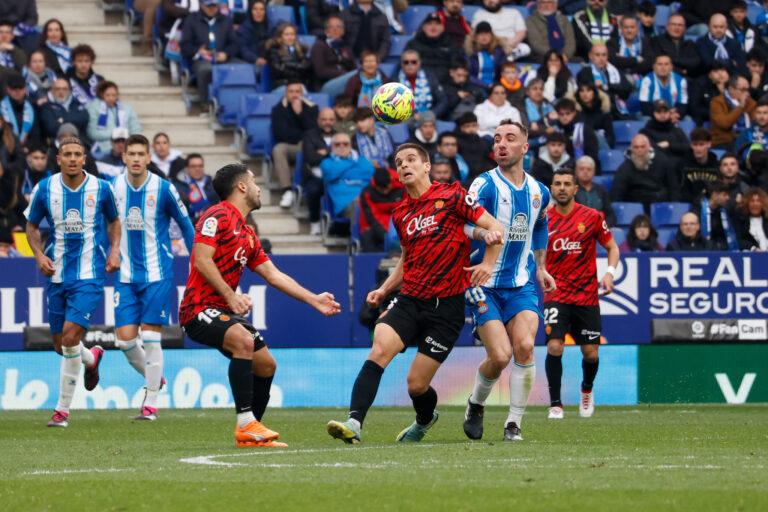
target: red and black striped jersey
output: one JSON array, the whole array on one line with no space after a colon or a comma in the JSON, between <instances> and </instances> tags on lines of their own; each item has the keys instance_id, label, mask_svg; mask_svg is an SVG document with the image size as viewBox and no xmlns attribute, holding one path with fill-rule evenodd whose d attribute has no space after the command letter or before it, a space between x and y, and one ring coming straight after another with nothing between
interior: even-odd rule
<instances>
[{"instance_id":1,"label":"red and black striped jersey","mask_svg":"<svg viewBox=\"0 0 768 512\"><path fill-rule=\"evenodd\" d=\"M433 183L423 195L415 199L406 193L404 200L393 210L393 221L402 245L406 252L403 264L404 274L401 294L422 299L456 295L465 291L469 286L469 274L462 268L469 266L470 242L463 230L466 223L475 223L485 211L458 183L450 184Z\"/></svg>"},{"instance_id":2,"label":"red and black striped jersey","mask_svg":"<svg viewBox=\"0 0 768 512\"><path fill-rule=\"evenodd\" d=\"M227 201L222 201L206 210L196 225L194 244L205 244L215 248L213 260L223 279L234 291L237 287L246 265L252 272L256 267L269 260L252 228L247 225L239 210ZM229 309L224 299L191 264L190 273L179 313L179 323L184 325L195 317L199 312L208 308ZM194 262L194 247L189 261Z\"/></svg>"},{"instance_id":3,"label":"red and black striped jersey","mask_svg":"<svg viewBox=\"0 0 768 512\"><path fill-rule=\"evenodd\" d=\"M546 260L546 268L556 281L557 289L553 292L545 294L544 301L586 306L599 305L596 260L596 242L606 245L613 237L605 221L604 213L574 202L574 208L568 215L562 216L554 206L548 212L548 240Z\"/></svg>"}]
</instances>

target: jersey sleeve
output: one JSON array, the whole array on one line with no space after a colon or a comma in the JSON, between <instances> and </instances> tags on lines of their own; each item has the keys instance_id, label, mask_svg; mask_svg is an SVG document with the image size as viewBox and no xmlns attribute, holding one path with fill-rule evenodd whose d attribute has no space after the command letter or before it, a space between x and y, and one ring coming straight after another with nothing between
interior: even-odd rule
<instances>
[{"instance_id":1,"label":"jersey sleeve","mask_svg":"<svg viewBox=\"0 0 768 512\"><path fill-rule=\"evenodd\" d=\"M218 208L211 208L201 218L197 225L193 243L195 244L200 243L208 245L215 248L219 245L219 240L226 229L227 220L225 212Z\"/></svg>"},{"instance_id":2,"label":"jersey sleeve","mask_svg":"<svg viewBox=\"0 0 768 512\"><path fill-rule=\"evenodd\" d=\"M613 239L612 234L608 226L603 213L599 211L597 213L597 221L595 224L595 234L597 239L602 246L604 246Z\"/></svg>"},{"instance_id":3,"label":"jersey sleeve","mask_svg":"<svg viewBox=\"0 0 768 512\"><path fill-rule=\"evenodd\" d=\"M453 185L456 189L455 194L456 201L455 210L461 219L468 223L474 224L486 211L484 207L478 203L477 198L473 195L468 193L460 184L456 183Z\"/></svg>"},{"instance_id":4,"label":"jersey sleeve","mask_svg":"<svg viewBox=\"0 0 768 512\"><path fill-rule=\"evenodd\" d=\"M115 196L112 187L109 183L104 181L102 184L100 191L101 195L100 199L102 212L109 222L113 222L118 216L118 211Z\"/></svg>"},{"instance_id":5,"label":"jersey sleeve","mask_svg":"<svg viewBox=\"0 0 768 512\"><path fill-rule=\"evenodd\" d=\"M255 271L256 267L266 262L270 259L266 252L264 250L258 238L254 236L255 242L254 248L250 255L247 266L251 271Z\"/></svg>"},{"instance_id":6,"label":"jersey sleeve","mask_svg":"<svg viewBox=\"0 0 768 512\"><path fill-rule=\"evenodd\" d=\"M47 215L47 179L38 183L33 189L30 201L27 207L24 211L24 215L28 221L38 226Z\"/></svg>"},{"instance_id":7,"label":"jersey sleeve","mask_svg":"<svg viewBox=\"0 0 768 512\"><path fill-rule=\"evenodd\" d=\"M548 216L547 212L551 199L551 195L547 189L543 186L541 187L542 195L541 199L542 203L538 218L535 222L532 235L532 250L546 250L548 242Z\"/></svg>"},{"instance_id":8,"label":"jersey sleeve","mask_svg":"<svg viewBox=\"0 0 768 512\"><path fill-rule=\"evenodd\" d=\"M195 230L189 217L187 209L182 201L178 192L173 184L169 183L166 189L165 205L167 214L173 218L181 229L187 249L191 251L195 236Z\"/></svg>"}]
</instances>

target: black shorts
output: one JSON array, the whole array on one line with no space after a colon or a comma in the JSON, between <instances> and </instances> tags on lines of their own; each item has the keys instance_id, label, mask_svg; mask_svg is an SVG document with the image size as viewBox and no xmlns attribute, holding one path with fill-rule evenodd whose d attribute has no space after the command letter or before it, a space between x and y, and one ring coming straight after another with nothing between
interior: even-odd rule
<instances>
[{"instance_id":1,"label":"black shorts","mask_svg":"<svg viewBox=\"0 0 768 512\"><path fill-rule=\"evenodd\" d=\"M441 363L445 361L453 348L465 323L465 307L463 294L442 298L424 300L398 294L390 303L387 309L382 314L376 322L387 324L397 332L406 347L416 345L419 352Z\"/></svg>"},{"instance_id":2,"label":"black shorts","mask_svg":"<svg viewBox=\"0 0 768 512\"><path fill-rule=\"evenodd\" d=\"M601 319L599 306L584 306L567 304L555 302L545 302L544 307L544 317L546 340L557 339L563 340L569 332L578 345L587 344L599 344L601 335Z\"/></svg>"},{"instance_id":3,"label":"black shorts","mask_svg":"<svg viewBox=\"0 0 768 512\"><path fill-rule=\"evenodd\" d=\"M230 327L236 324L240 324L248 330L253 337L255 352L266 346L264 339L256 329L244 317L238 316L228 311L223 311L216 308L208 308L184 325L182 327L187 336L197 342L217 349L228 358L232 357L231 353L223 348L225 334Z\"/></svg>"}]
</instances>

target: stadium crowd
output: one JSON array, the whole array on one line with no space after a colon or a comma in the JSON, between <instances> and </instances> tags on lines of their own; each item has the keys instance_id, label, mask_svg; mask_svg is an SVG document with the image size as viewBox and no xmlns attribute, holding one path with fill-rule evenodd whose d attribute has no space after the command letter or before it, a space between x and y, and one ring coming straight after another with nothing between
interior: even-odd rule
<instances>
[{"instance_id":1,"label":"stadium crowd","mask_svg":"<svg viewBox=\"0 0 768 512\"><path fill-rule=\"evenodd\" d=\"M524 121L531 133L526 170L548 186L557 168L574 168L580 187L576 200L604 212L624 251L687 250L768 250L768 5L727 0L715 2L607 0L542 0L523 2L441 0L410 6L407 0L358 0L353 3L318 0L280 2L295 22L269 18L278 2L201 0L150 0L132 2L145 41L153 38L164 49L155 56L166 64L179 62L196 84L197 95L204 107L217 104L210 87L217 65L238 63L253 66L253 74L275 99L269 114L272 175L278 183L282 208L306 202L313 234L320 234L322 213L333 219L354 218L352 234L365 251L383 251L390 235L390 215L403 193L390 159L398 142L420 142L433 156L433 179L468 184L479 174L494 167L490 136L501 119ZM75 132L92 147L86 170L109 180L121 171L125 138L141 131L140 121L131 107L120 100L119 85L96 73L97 53L88 45L69 46L64 25L53 18L39 26L33 0L0 1L0 166L0 256L13 254L12 232L23 230L23 211L34 183L56 171L55 150L58 139ZM164 133L154 136L152 171L174 181L193 217L217 201L200 155L181 155ZM378 86L394 79L412 88L416 109L405 134L376 123L370 107ZM675 213L661 225L656 221L660 203ZM326 106L314 101L319 95L329 101Z\"/></svg>"}]
</instances>

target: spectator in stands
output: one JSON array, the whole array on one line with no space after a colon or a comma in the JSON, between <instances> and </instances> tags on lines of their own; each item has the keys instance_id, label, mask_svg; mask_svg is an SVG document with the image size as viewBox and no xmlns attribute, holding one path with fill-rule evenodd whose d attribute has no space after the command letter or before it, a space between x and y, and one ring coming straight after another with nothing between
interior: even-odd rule
<instances>
[{"instance_id":1,"label":"spectator in stands","mask_svg":"<svg viewBox=\"0 0 768 512\"><path fill-rule=\"evenodd\" d=\"M14 0L5 0L0 3L0 19L6 20L12 27L17 35L17 41L20 47L26 52L30 52L37 47L40 36L38 29L38 15L36 2L29 0L24 1Z\"/></svg>"},{"instance_id":2,"label":"spectator in stands","mask_svg":"<svg viewBox=\"0 0 768 512\"><path fill-rule=\"evenodd\" d=\"M405 50L401 56L401 68L398 74L397 81L410 87L413 93L416 107L414 116L417 118L423 111L430 110L440 119L447 109L447 99L440 83L435 75L421 67L421 57L415 50Z\"/></svg>"},{"instance_id":3,"label":"spectator in stands","mask_svg":"<svg viewBox=\"0 0 768 512\"><path fill-rule=\"evenodd\" d=\"M706 128L698 127L691 131L690 136L691 141L689 151L680 164L678 173L682 178L681 193L681 199L686 202L695 203L706 193L707 186L719 178L719 165L717 157L711 150L712 145L710 132Z\"/></svg>"},{"instance_id":4,"label":"spectator in stands","mask_svg":"<svg viewBox=\"0 0 768 512\"><path fill-rule=\"evenodd\" d=\"M495 167L497 163L490 158L491 149L487 139L481 138L478 134L479 127L477 116L471 112L467 112L456 120L457 126L457 131L455 132L459 146L459 153L467 163L470 170L470 174L467 182L471 182L480 174Z\"/></svg>"},{"instance_id":5,"label":"spectator in stands","mask_svg":"<svg viewBox=\"0 0 768 512\"><path fill-rule=\"evenodd\" d=\"M692 36L698 37L706 33L707 29L707 24L710 20L712 15L716 13L726 13L734 0L719 0L716 2L705 2L698 0L681 0L678 12L685 17L686 24L689 28L687 33Z\"/></svg>"},{"instance_id":6,"label":"spectator in stands","mask_svg":"<svg viewBox=\"0 0 768 512\"><path fill-rule=\"evenodd\" d=\"M334 131L341 133L346 133L353 137L356 131L356 126L353 118L355 109L354 109L351 97L345 95L341 95L336 98L333 103L333 109L336 116L336 121L334 124Z\"/></svg>"},{"instance_id":7,"label":"spectator in stands","mask_svg":"<svg viewBox=\"0 0 768 512\"><path fill-rule=\"evenodd\" d=\"M283 195L279 203L282 208L289 208L293 205L295 194L291 187L292 183L293 169L297 155L301 150L301 142L304 132L316 127L316 123L318 115L318 107L303 95L303 86L301 81L293 80L286 85L283 99L272 108L271 115L271 126L275 145L272 150L273 168Z\"/></svg>"},{"instance_id":8,"label":"spectator in stands","mask_svg":"<svg viewBox=\"0 0 768 512\"><path fill-rule=\"evenodd\" d=\"M635 217L632 221L629 228L626 239L619 247L621 253L664 251L658 241L658 232L652 224L649 215L642 214Z\"/></svg>"},{"instance_id":9,"label":"spectator in stands","mask_svg":"<svg viewBox=\"0 0 768 512\"><path fill-rule=\"evenodd\" d=\"M688 104L688 84L686 79L673 71L672 60L668 55L658 54L653 58L653 71L644 77L640 83L639 99L643 115L648 116L652 115L655 102L662 100L672 109L673 121L676 122L687 114Z\"/></svg>"},{"instance_id":10,"label":"spectator in stands","mask_svg":"<svg viewBox=\"0 0 768 512\"><path fill-rule=\"evenodd\" d=\"M559 100L555 107L558 117L558 119L554 126L557 130L563 132L566 138L566 150L572 160L577 160L585 155L590 156L594 162L599 162L598 158L599 142L595 132L585 121L581 114L578 113L575 102L567 98Z\"/></svg>"},{"instance_id":11,"label":"spectator in stands","mask_svg":"<svg viewBox=\"0 0 768 512\"><path fill-rule=\"evenodd\" d=\"M606 45L602 43L594 43L589 52L589 65L583 68L577 75L577 83L592 83L599 89L604 91L611 98L612 110L614 114L626 114L624 103L633 90L633 86L625 76L612 64L608 60L608 50Z\"/></svg>"},{"instance_id":12,"label":"spectator in stands","mask_svg":"<svg viewBox=\"0 0 768 512\"><path fill-rule=\"evenodd\" d=\"M5 122L9 124L22 146L31 145L40 145L42 138L40 119L33 104L28 97L26 83L22 75L18 74L8 75L6 82L6 96L0 102L0 112Z\"/></svg>"},{"instance_id":13,"label":"spectator in stands","mask_svg":"<svg viewBox=\"0 0 768 512\"><path fill-rule=\"evenodd\" d=\"M645 134L649 139L656 150L661 152L672 159L676 163L688 153L690 142L684 132L673 123L672 111L666 101L661 99L653 102L653 107L652 116L641 130L640 133Z\"/></svg>"},{"instance_id":14,"label":"spectator in stands","mask_svg":"<svg viewBox=\"0 0 768 512\"><path fill-rule=\"evenodd\" d=\"M373 0L358 0L340 13L346 30L345 41L353 50L356 57L360 58L363 51L368 50L378 54L380 62L385 60L388 56L391 43L391 31L389 22L385 13L373 4Z\"/></svg>"},{"instance_id":15,"label":"spectator in stands","mask_svg":"<svg viewBox=\"0 0 768 512\"><path fill-rule=\"evenodd\" d=\"M691 96L689 112L691 116L698 125L702 125L705 121L709 121L711 103L714 98L723 94L726 89L730 77L726 66L720 62L716 62L706 75L696 79L696 85L691 87L693 93Z\"/></svg>"},{"instance_id":16,"label":"spectator in stands","mask_svg":"<svg viewBox=\"0 0 768 512\"><path fill-rule=\"evenodd\" d=\"M501 75L499 82L507 92L507 101L514 107L521 111L524 109L524 103L526 95L525 85L521 79L517 65L513 62L506 61L501 65Z\"/></svg>"},{"instance_id":17,"label":"spectator in stands","mask_svg":"<svg viewBox=\"0 0 768 512\"><path fill-rule=\"evenodd\" d=\"M0 115L0 166L7 172L15 176L19 176L24 164L24 149L15 135L10 124L5 121Z\"/></svg>"},{"instance_id":18,"label":"spectator in stands","mask_svg":"<svg viewBox=\"0 0 768 512\"><path fill-rule=\"evenodd\" d=\"M190 14L199 11L200 1L178 0L161 0L161 6L162 14L160 28L162 33L172 32L174 28L178 28L182 21Z\"/></svg>"},{"instance_id":19,"label":"spectator in stands","mask_svg":"<svg viewBox=\"0 0 768 512\"><path fill-rule=\"evenodd\" d=\"M554 173L563 168L573 168L573 162L568 154L565 150L566 146L565 136L560 132L552 132L546 136L546 143L539 149L537 158L534 163L530 174L539 181L549 188L551 186Z\"/></svg>"},{"instance_id":20,"label":"spectator in stands","mask_svg":"<svg viewBox=\"0 0 768 512\"><path fill-rule=\"evenodd\" d=\"M388 168L390 159L394 151L394 144L388 131L384 128L375 124L373 113L370 108L359 108L354 114L353 119L356 125L356 134L354 138L354 148L376 168ZM426 116L426 112L422 113Z\"/></svg>"},{"instance_id":21,"label":"spectator in stands","mask_svg":"<svg viewBox=\"0 0 768 512\"><path fill-rule=\"evenodd\" d=\"M212 78L212 68L214 64L227 62L238 55L237 39L230 18L220 12L218 0L200 0L200 10L189 15L184 21L182 36L180 44L182 57L193 63L193 70L196 77L198 94L203 105L208 105L208 88Z\"/></svg>"},{"instance_id":22,"label":"spectator in stands","mask_svg":"<svg viewBox=\"0 0 768 512\"><path fill-rule=\"evenodd\" d=\"M331 96L335 97L343 92L349 79L357 73L355 59L352 49L344 41L344 25L342 20L339 16L335 15L328 18L325 25L325 34L317 39L310 52L310 57L316 89Z\"/></svg>"},{"instance_id":23,"label":"spectator in stands","mask_svg":"<svg viewBox=\"0 0 768 512\"><path fill-rule=\"evenodd\" d=\"M432 161L430 172L430 177L433 182L449 184L454 182L453 172L449 160L439 155L435 155Z\"/></svg>"},{"instance_id":24,"label":"spectator in stands","mask_svg":"<svg viewBox=\"0 0 768 512\"><path fill-rule=\"evenodd\" d=\"M637 14L639 24L640 34L644 37L649 38L656 36L658 32L656 25L656 15L657 11L656 7L655 0L644 0L638 5Z\"/></svg>"},{"instance_id":25,"label":"spectator in stands","mask_svg":"<svg viewBox=\"0 0 768 512\"><path fill-rule=\"evenodd\" d=\"M310 228L310 235L321 235L321 230L320 218L321 214L321 199L324 191L323 187L322 172L320 166L321 161L331 153L331 139L336 132L333 127L337 117L332 108L324 108L319 111L317 122L317 127L306 131L303 136L301 145L302 149L303 163L301 182L303 192L307 199L307 204L309 212Z\"/></svg>"},{"instance_id":26,"label":"spectator in stands","mask_svg":"<svg viewBox=\"0 0 768 512\"><path fill-rule=\"evenodd\" d=\"M105 180L111 182L119 175L123 173L125 169L125 164L122 159L126 149L126 141L129 136L128 130L123 127L117 127L113 129L111 137L111 149L109 153L105 154L98 158L96 163L100 178Z\"/></svg>"},{"instance_id":27,"label":"spectator in stands","mask_svg":"<svg viewBox=\"0 0 768 512\"><path fill-rule=\"evenodd\" d=\"M531 49L531 58L537 61L547 62L545 54L551 51L563 55L570 61L576 52L576 40L572 25L564 14L558 11L558 0L536 0L536 9L526 19L527 41Z\"/></svg>"},{"instance_id":28,"label":"spectator in stands","mask_svg":"<svg viewBox=\"0 0 768 512\"><path fill-rule=\"evenodd\" d=\"M751 126L741 132L733 146L738 155L745 155L749 150L758 149L768 149L768 98L759 101L756 106L754 113L754 120Z\"/></svg>"},{"instance_id":29,"label":"spectator in stands","mask_svg":"<svg viewBox=\"0 0 768 512\"><path fill-rule=\"evenodd\" d=\"M667 157L653 149L648 137L643 134L637 134L633 138L625 160L619 167L614 178L611 193L613 201L638 202L643 204L646 211L650 210L650 204L655 202L674 201L678 198L679 185L674 168Z\"/></svg>"},{"instance_id":30,"label":"spectator in stands","mask_svg":"<svg viewBox=\"0 0 768 512\"><path fill-rule=\"evenodd\" d=\"M465 46L465 53L469 56L470 74L473 79L486 86L490 86L501 74L501 66L508 61L503 48L503 41L493 33L491 26L488 22L481 22L475 28L471 36L466 39Z\"/></svg>"},{"instance_id":31,"label":"spectator in stands","mask_svg":"<svg viewBox=\"0 0 768 512\"><path fill-rule=\"evenodd\" d=\"M671 252L689 252L706 251L710 250L709 243L701 234L701 224L698 215L694 212L687 212L681 218L679 224L679 228L674 238L666 245L666 251Z\"/></svg>"},{"instance_id":32,"label":"spectator in stands","mask_svg":"<svg viewBox=\"0 0 768 512\"><path fill-rule=\"evenodd\" d=\"M152 45L152 38L153 28L155 24L157 8L160 6L161 0L133 0L133 9L141 14L141 24L142 26L140 44L141 45L140 54L147 56L152 56L153 52Z\"/></svg>"},{"instance_id":33,"label":"spectator in stands","mask_svg":"<svg viewBox=\"0 0 768 512\"><path fill-rule=\"evenodd\" d=\"M451 167L452 173L452 181L458 181L469 186L468 180L470 175L470 169L468 164L458 152L458 137L452 132L446 131L439 134L437 144L437 151L434 156L436 157L440 156L448 161Z\"/></svg>"},{"instance_id":34,"label":"spectator in stands","mask_svg":"<svg viewBox=\"0 0 768 512\"><path fill-rule=\"evenodd\" d=\"M745 171L744 180L751 186L756 186L768 191L768 150L755 148L747 152L745 164Z\"/></svg>"},{"instance_id":35,"label":"spectator in stands","mask_svg":"<svg viewBox=\"0 0 768 512\"><path fill-rule=\"evenodd\" d=\"M28 205L34 187L43 179L52 175L52 171L48 167L47 155L48 149L44 146L31 146L26 156L26 163L22 177L19 181L19 198L23 200Z\"/></svg>"},{"instance_id":36,"label":"spectator in stands","mask_svg":"<svg viewBox=\"0 0 768 512\"><path fill-rule=\"evenodd\" d=\"M8 21L0 21L0 86L4 91L6 76L11 73L21 72L25 64L26 58L24 51L14 45L13 42L14 35L13 30L13 25Z\"/></svg>"},{"instance_id":37,"label":"spectator in stands","mask_svg":"<svg viewBox=\"0 0 768 512\"><path fill-rule=\"evenodd\" d=\"M536 150L546 142L546 135L556 131L552 124L557 121L557 115L552 104L545 98L543 92L545 83L541 79L535 78L526 85L525 115L529 128L528 138L531 149Z\"/></svg>"},{"instance_id":38,"label":"spectator in stands","mask_svg":"<svg viewBox=\"0 0 768 512\"><path fill-rule=\"evenodd\" d=\"M239 50L238 57L248 63L253 63L258 69L267 64L265 46L270 37L270 29L269 20L267 14L266 4L264 0L254 0L250 9L250 16L237 28L236 35Z\"/></svg>"},{"instance_id":39,"label":"spectator in stands","mask_svg":"<svg viewBox=\"0 0 768 512\"><path fill-rule=\"evenodd\" d=\"M747 73L750 83L750 94L757 102L768 93L768 71L766 68L766 52L759 49L754 49L747 54Z\"/></svg>"},{"instance_id":40,"label":"spectator in stands","mask_svg":"<svg viewBox=\"0 0 768 512\"><path fill-rule=\"evenodd\" d=\"M368 185L361 193L359 198L360 212L358 223L360 231L361 252L380 252L384 250L384 246L394 208L399 204L403 196L403 186L393 176L389 169L376 169Z\"/></svg>"},{"instance_id":41,"label":"spectator in stands","mask_svg":"<svg viewBox=\"0 0 768 512\"><path fill-rule=\"evenodd\" d=\"M89 115L86 106L82 104L72 95L69 81L62 77L55 79L50 91L47 96L48 101L39 108L42 127L42 135L45 140L54 140L59 129L64 123L70 123L76 126L80 133L86 133L89 120Z\"/></svg>"},{"instance_id":42,"label":"spectator in stands","mask_svg":"<svg viewBox=\"0 0 768 512\"><path fill-rule=\"evenodd\" d=\"M297 81L306 84L310 83L312 63L309 59L307 48L298 41L296 27L288 22L279 24L275 29L274 36L265 45L268 65L270 69L271 82L274 92L279 92L287 83Z\"/></svg>"},{"instance_id":43,"label":"spectator in stands","mask_svg":"<svg viewBox=\"0 0 768 512\"><path fill-rule=\"evenodd\" d=\"M326 0L306 0L306 9L307 27L310 35L320 36L324 35L325 29L325 22L328 17L340 14L339 4L330 2Z\"/></svg>"},{"instance_id":44,"label":"spectator in stands","mask_svg":"<svg viewBox=\"0 0 768 512\"><path fill-rule=\"evenodd\" d=\"M119 100L119 91L116 83L109 81L101 81L97 87L97 95L99 99L90 103L88 107L89 119L87 136L94 144L92 152L96 159L111 150L110 142L113 129L117 127L126 127L130 135L141 133L141 126L133 108Z\"/></svg>"},{"instance_id":45,"label":"spectator in stands","mask_svg":"<svg viewBox=\"0 0 768 512\"><path fill-rule=\"evenodd\" d=\"M731 74L744 71L746 65L745 54L738 42L727 35L727 21L724 15L720 14L713 14L710 19L708 27L708 33L700 37L696 42L696 47L704 67L708 69L716 62L724 62Z\"/></svg>"},{"instance_id":46,"label":"spectator in stands","mask_svg":"<svg viewBox=\"0 0 768 512\"><path fill-rule=\"evenodd\" d=\"M436 116L430 111L425 111L415 124L415 129L413 133L406 142L418 143L431 155L437 151L438 138L438 134L436 126Z\"/></svg>"},{"instance_id":47,"label":"spectator in stands","mask_svg":"<svg viewBox=\"0 0 768 512\"><path fill-rule=\"evenodd\" d=\"M570 92L576 91L576 82L565 62L563 55L559 54L554 50L549 50L544 54L543 63L536 71L535 77L539 78L545 83L542 91L543 97L550 102L554 102L558 98L562 98ZM529 80L526 85L530 84Z\"/></svg>"},{"instance_id":48,"label":"spectator in stands","mask_svg":"<svg viewBox=\"0 0 768 512\"><path fill-rule=\"evenodd\" d=\"M450 64L449 77L444 83L443 87L447 100L447 110L444 116L450 120L454 120L467 112L473 112L476 106L484 101L487 96L486 91L480 86L469 80L470 71L468 65L464 59L458 59Z\"/></svg>"},{"instance_id":49,"label":"spectator in stands","mask_svg":"<svg viewBox=\"0 0 768 512\"><path fill-rule=\"evenodd\" d=\"M179 172L183 170L186 165L186 160L180 151L171 147L169 136L163 132L158 132L153 138L151 160L163 174L167 178L174 180Z\"/></svg>"},{"instance_id":50,"label":"spectator in stands","mask_svg":"<svg viewBox=\"0 0 768 512\"><path fill-rule=\"evenodd\" d=\"M460 48L455 47L445 30L440 17L435 13L431 13L426 16L419 30L412 39L407 42L406 49L415 50L420 56L423 69L434 74L441 83L447 79L451 63L465 58Z\"/></svg>"},{"instance_id":51,"label":"spectator in stands","mask_svg":"<svg viewBox=\"0 0 768 512\"><path fill-rule=\"evenodd\" d=\"M332 203L332 209L331 214L335 217L344 216L352 219L356 200L374 174L375 170L371 162L364 156L353 150L351 138L345 133L337 133L332 137L331 154L322 160L320 164L325 189Z\"/></svg>"},{"instance_id":52,"label":"spectator in stands","mask_svg":"<svg viewBox=\"0 0 768 512\"><path fill-rule=\"evenodd\" d=\"M729 197L727 205L728 212L733 212L737 205L741 203L744 196L749 187L741 178L740 162L735 154L731 153L726 153L720 158L719 165L719 181L723 182L728 188Z\"/></svg>"},{"instance_id":53,"label":"spectator in stands","mask_svg":"<svg viewBox=\"0 0 768 512\"><path fill-rule=\"evenodd\" d=\"M662 33L655 36L651 39L651 43L654 54L662 54L669 55L672 60L675 72L686 77L691 78L698 74L699 69L701 62L695 43L684 38L686 27L685 19L680 13L673 13L668 19L666 26L666 30Z\"/></svg>"},{"instance_id":54,"label":"spectator in stands","mask_svg":"<svg viewBox=\"0 0 768 512\"><path fill-rule=\"evenodd\" d=\"M608 42L609 60L634 83L638 82L641 76L651 71L654 55L649 38L640 34L638 19L628 16L621 19L619 29Z\"/></svg>"},{"instance_id":55,"label":"spectator in stands","mask_svg":"<svg viewBox=\"0 0 768 512\"><path fill-rule=\"evenodd\" d=\"M579 11L574 14L572 20L576 42L576 55L585 60L589 58L590 51L595 43L605 45L610 39L612 35L616 30L618 19L613 15L609 13L606 7L607 0L587 0L584 10Z\"/></svg>"},{"instance_id":56,"label":"spectator in stands","mask_svg":"<svg viewBox=\"0 0 768 512\"><path fill-rule=\"evenodd\" d=\"M492 137L496 128L502 120L507 119L514 121L521 122L522 118L520 112L507 101L507 91L505 87L499 83L495 83L490 89L489 98L475 108L474 113L477 117L479 125L479 135L482 136Z\"/></svg>"},{"instance_id":57,"label":"spectator in stands","mask_svg":"<svg viewBox=\"0 0 768 512\"><path fill-rule=\"evenodd\" d=\"M739 242L732 216L729 213L729 185L719 180L708 185L708 197L702 198L700 206L701 232L704 239L707 240L712 250L731 251L739 250Z\"/></svg>"},{"instance_id":58,"label":"spectator in stands","mask_svg":"<svg viewBox=\"0 0 768 512\"><path fill-rule=\"evenodd\" d=\"M104 79L101 75L95 73L92 67L96 57L95 53L92 47L88 45L82 44L75 46L72 50L72 58L73 64L66 76L69 80L73 96L81 103L86 106L94 100L98 98L97 90L98 86Z\"/></svg>"},{"instance_id":59,"label":"spectator in stands","mask_svg":"<svg viewBox=\"0 0 768 512\"><path fill-rule=\"evenodd\" d=\"M731 5L729 12L727 29L728 36L733 38L741 47L745 55L754 48L764 48L765 44L758 32L747 17L747 4L742 0L736 0Z\"/></svg>"},{"instance_id":60,"label":"spectator in stands","mask_svg":"<svg viewBox=\"0 0 768 512\"><path fill-rule=\"evenodd\" d=\"M41 105L47 101L47 95L53 84L57 76L52 69L46 67L45 56L42 50L36 50L30 54L27 61L27 65L23 70L23 75L26 81L29 96L33 104L37 105Z\"/></svg>"},{"instance_id":61,"label":"spectator in stands","mask_svg":"<svg viewBox=\"0 0 768 512\"><path fill-rule=\"evenodd\" d=\"M48 152L48 168L52 170L54 174L60 172L60 166L57 161L58 150L61 141L68 137L79 137L79 132L76 126L70 123L65 123L60 126L55 139ZM95 160L89 151L85 151L85 162L83 168L86 172L94 176L98 177L99 174Z\"/></svg>"},{"instance_id":62,"label":"spectator in stands","mask_svg":"<svg viewBox=\"0 0 768 512\"><path fill-rule=\"evenodd\" d=\"M0 243L10 244L13 240L9 240L11 232L19 227L24 225L23 210L20 208L21 204L17 190L19 177L16 173L0 168L0 234L4 234L7 238L0 238ZM0 247L0 251L4 248Z\"/></svg>"},{"instance_id":63,"label":"spectator in stands","mask_svg":"<svg viewBox=\"0 0 768 512\"><path fill-rule=\"evenodd\" d=\"M380 86L389 81L389 79L379 68L379 59L376 53L369 51L364 51L361 56L361 63L358 72L348 79L345 89L344 94L352 98L354 104L358 107L370 107L374 95L376 91Z\"/></svg>"},{"instance_id":64,"label":"spectator in stands","mask_svg":"<svg viewBox=\"0 0 768 512\"><path fill-rule=\"evenodd\" d=\"M463 0L443 0L441 9L437 10L436 13L445 29L445 32L455 48L459 49L463 49L466 37L471 34L472 30L468 22L462 14L462 9L464 4Z\"/></svg>"},{"instance_id":65,"label":"spectator in stands","mask_svg":"<svg viewBox=\"0 0 768 512\"><path fill-rule=\"evenodd\" d=\"M488 22L492 28L493 33L501 39L505 53L514 61L530 55L531 49L524 41L527 35L527 30L525 22L520 12L511 8L503 7L501 0L483 0L483 9L476 11L472 19L472 27L476 29L481 22Z\"/></svg>"},{"instance_id":66,"label":"spectator in stands","mask_svg":"<svg viewBox=\"0 0 768 512\"><path fill-rule=\"evenodd\" d=\"M736 138L736 134L750 127L753 114L757 103L750 97L748 80L740 75L734 75L729 80L726 88L722 94L712 99L710 107L710 115L713 146L730 149Z\"/></svg>"},{"instance_id":67,"label":"spectator in stands","mask_svg":"<svg viewBox=\"0 0 768 512\"><path fill-rule=\"evenodd\" d=\"M741 203L737 206L736 229L739 239L739 245L742 250L757 251L763 252L768 251L768 193L764 190L756 187L747 190Z\"/></svg>"},{"instance_id":68,"label":"spectator in stands","mask_svg":"<svg viewBox=\"0 0 768 512\"><path fill-rule=\"evenodd\" d=\"M186 168L178 173L176 178L173 182L180 196L188 211L194 225L198 221L207 208L220 202L220 200L213 187L212 178L205 171L205 163L202 155L195 153L190 153L186 160Z\"/></svg>"},{"instance_id":69,"label":"spectator in stands","mask_svg":"<svg viewBox=\"0 0 768 512\"><path fill-rule=\"evenodd\" d=\"M44 51L45 55L46 65L58 75L62 75L66 74L72 64L71 55L71 51L63 24L57 19L53 18L48 20L43 27L40 42L40 48Z\"/></svg>"},{"instance_id":70,"label":"spectator in stands","mask_svg":"<svg viewBox=\"0 0 768 512\"><path fill-rule=\"evenodd\" d=\"M602 212L604 214L606 222L609 226L614 226L616 222L615 213L612 208L609 194L603 186L593 182L596 170L596 162L590 157L585 155L576 160L575 172L578 188L575 198L576 202Z\"/></svg>"},{"instance_id":71,"label":"spectator in stands","mask_svg":"<svg viewBox=\"0 0 768 512\"><path fill-rule=\"evenodd\" d=\"M594 84L584 83L579 85L575 95L571 94L565 96L574 100L578 111L581 112L581 117L585 124L593 129L601 147L615 147L615 137L613 127L613 120L611 116L611 104L610 99L606 93L597 89Z\"/></svg>"}]
</instances>

